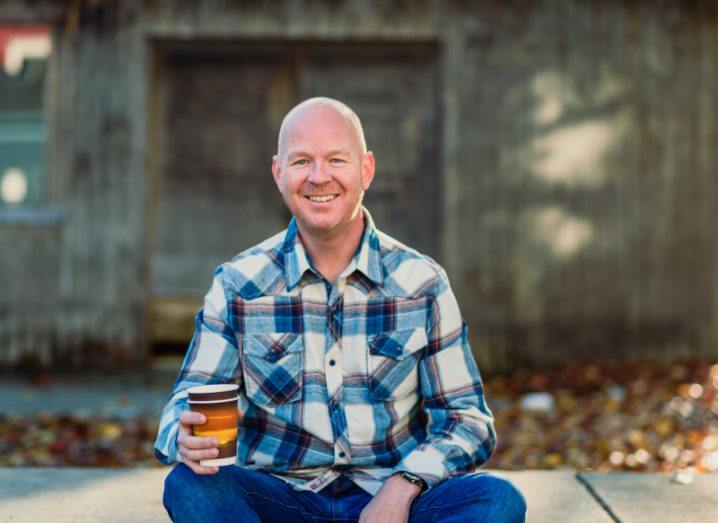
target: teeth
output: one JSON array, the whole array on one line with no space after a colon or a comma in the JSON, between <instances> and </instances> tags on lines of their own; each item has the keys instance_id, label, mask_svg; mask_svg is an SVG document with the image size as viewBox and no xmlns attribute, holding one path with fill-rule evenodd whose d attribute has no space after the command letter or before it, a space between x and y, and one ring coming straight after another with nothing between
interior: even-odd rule
<instances>
[{"instance_id":1,"label":"teeth","mask_svg":"<svg viewBox=\"0 0 718 523\"><path fill-rule=\"evenodd\" d=\"M322 196L308 196L308 197L311 201L320 202L324 202L332 200L337 197L335 196L337 195L326 195Z\"/></svg>"}]
</instances>

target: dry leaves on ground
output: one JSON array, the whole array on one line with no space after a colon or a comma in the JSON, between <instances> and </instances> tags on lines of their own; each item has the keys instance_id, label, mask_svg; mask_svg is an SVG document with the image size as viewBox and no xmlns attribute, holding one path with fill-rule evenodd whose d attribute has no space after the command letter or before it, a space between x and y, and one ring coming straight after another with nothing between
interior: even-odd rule
<instances>
[{"instance_id":1,"label":"dry leaves on ground","mask_svg":"<svg viewBox=\"0 0 718 523\"><path fill-rule=\"evenodd\" d=\"M617 364L570 364L558 369L539 371L521 371L487 380L485 387L489 403L495 414L499 445L488 466L503 469L527 469L568 467L581 470L675 471L690 467L700 472L718 470L718 366L703 362L662 364L643 362Z\"/></svg>"},{"instance_id":2,"label":"dry leaves on ground","mask_svg":"<svg viewBox=\"0 0 718 523\"><path fill-rule=\"evenodd\" d=\"M666 364L631 362L627 363L574 363L550 370L521 370L487 379L484 385L488 402L495 416L499 444L487 466L498 469L538 469L567 467L583 470L675 471L690 468L700 471L718 471L718 364L695 362ZM69 414L59 416L45 414L33 417L0 416L0 466L158 466L152 446L157 430L157 419L90 419Z\"/></svg>"}]
</instances>

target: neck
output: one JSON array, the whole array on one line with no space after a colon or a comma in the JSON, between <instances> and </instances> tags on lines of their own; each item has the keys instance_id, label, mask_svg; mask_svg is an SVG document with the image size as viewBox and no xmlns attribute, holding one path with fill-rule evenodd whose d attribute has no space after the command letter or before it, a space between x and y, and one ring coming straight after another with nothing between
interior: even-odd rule
<instances>
[{"instance_id":1,"label":"neck","mask_svg":"<svg viewBox=\"0 0 718 523\"><path fill-rule=\"evenodd\" d=\"M359 246L364 228L364 220L363 213L359 212L358 216L354 218L344 230L329 236L319 236L306 229L298 222L297 224L302 243L316 269L332 284L336 279L349 264Z\"/></svg>"}]
</instances>

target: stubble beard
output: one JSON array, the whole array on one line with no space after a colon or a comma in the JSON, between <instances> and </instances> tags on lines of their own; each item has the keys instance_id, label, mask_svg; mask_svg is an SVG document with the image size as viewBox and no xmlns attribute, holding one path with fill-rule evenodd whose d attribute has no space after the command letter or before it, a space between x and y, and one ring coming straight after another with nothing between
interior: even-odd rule
<instances>
[{"instance_id":1,"label":"stubble beard","mask_svg":"<svg viewBox=\"0 0 718 523\"><path fill-rule=\"evenodd\" d=\"M343 234L352 224L358 215L361 215L361 208L365 191L361 190L358 200L351 213L348 219L344 221L341 216L338 223L329 225L324 227L317 227L313 225L308 221L304 219L299 209L294 209L287 199L283 196L285 203L296 219L301 228L311 235L324 240L331 240Z\"/></svg>"}]
</instances>

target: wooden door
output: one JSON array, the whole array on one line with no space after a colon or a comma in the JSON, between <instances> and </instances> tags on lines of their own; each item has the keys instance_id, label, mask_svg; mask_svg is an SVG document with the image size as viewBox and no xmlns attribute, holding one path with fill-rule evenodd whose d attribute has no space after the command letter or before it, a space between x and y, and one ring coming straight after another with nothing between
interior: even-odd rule
<instances>
[{"instance_id":1,"label":"wooden door","mask_svg":"<svg viewBox=\"0 0 718 523\"><path fill-rule=\"evenodd\" d=\"M424 46L345 45L332 48L323 47L304 51L298 82L301 99L316 96L327 96L341 100L354 109L362 120L368 148L373 151L377 164L375 179L365 197L365 203L379 228L406 244L433 257L437 257L440 208L439 149L436 75L432 49Z\"/></svg>"},{"instance_id":2,"label":"wooden door","mask_svg":"<svg viewBox=\"0 0 718 523\"><path fill-rule=\"evenodd\" d=\"M157 145L157 178L154 202L156 206L152 237L152 288L150 336L153 341L186 342L191 334L193 316L209 286L215 266L283 229L291 218L273 182L270 167L281 119L294 104L308 97L321 95L338 98L354 108L364 123L367 142L377 159L377 176L364 201L381 229L425 253L436 256L439 190L436 83L433 54L429 48L408 46L236 44L165 48L159 71Z\"/></svg>"}]
</instances>

